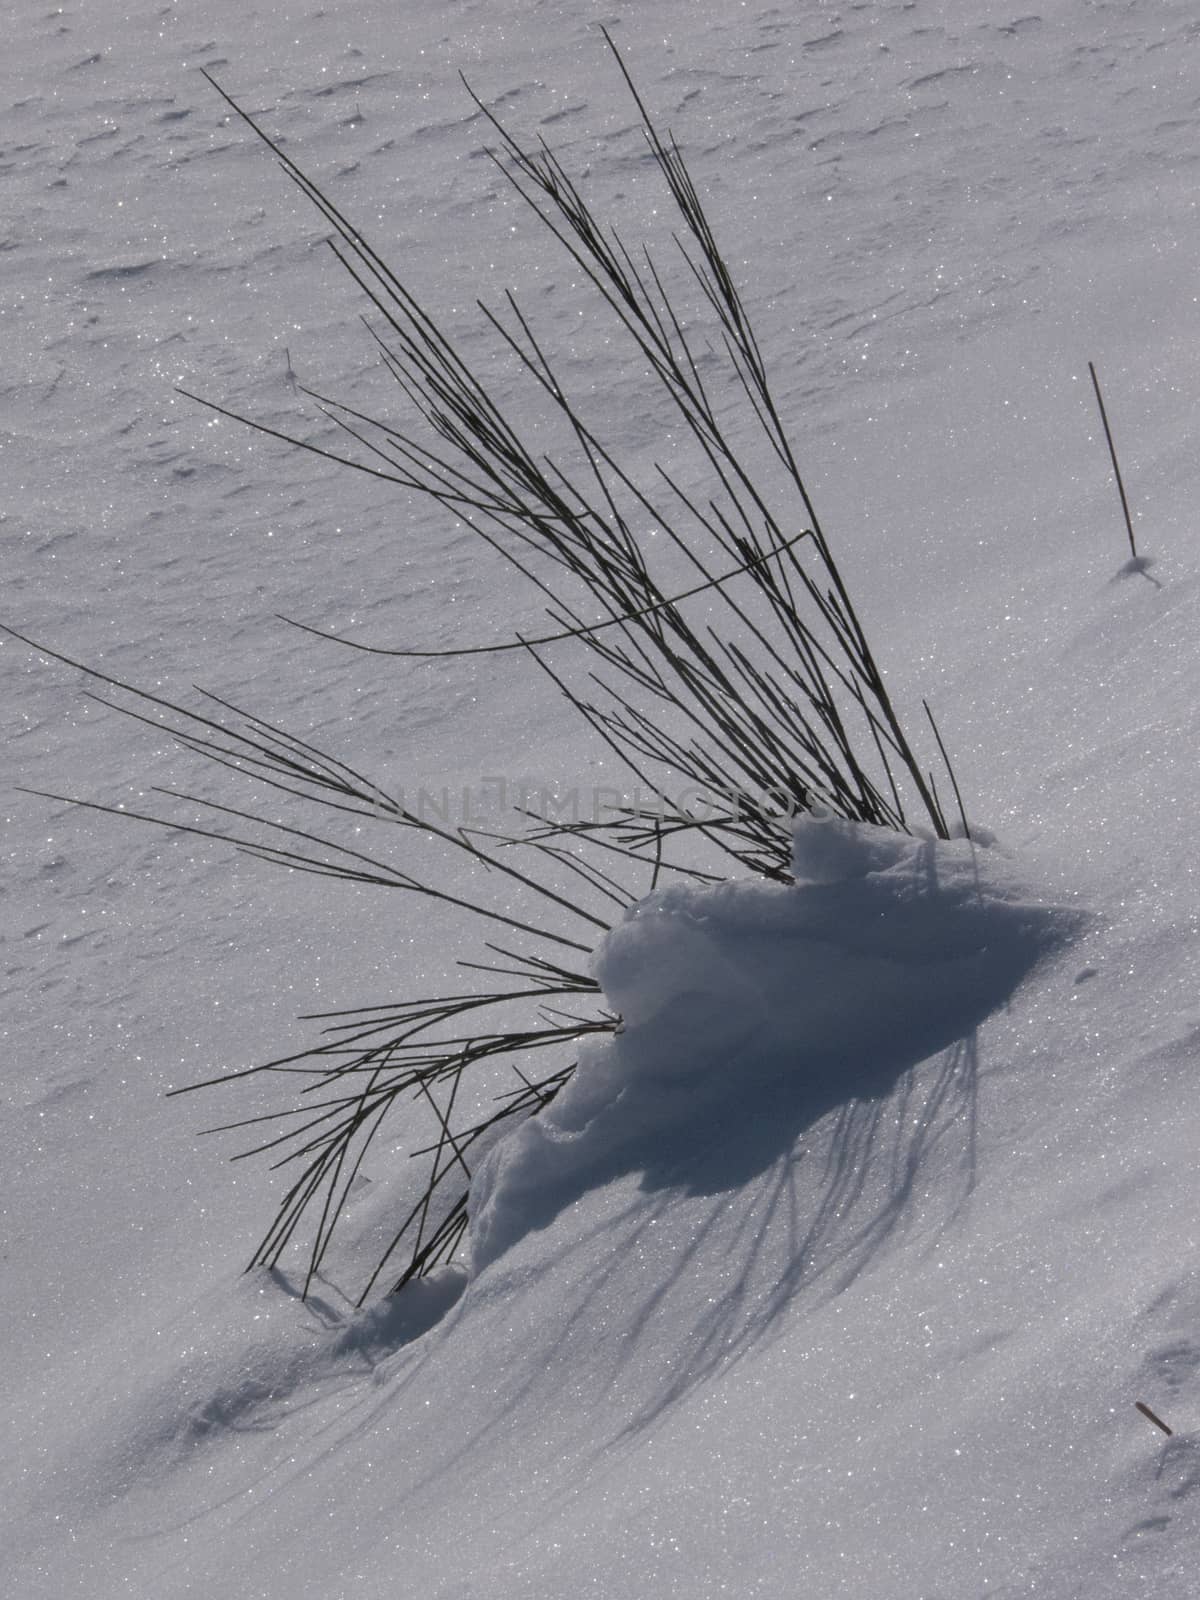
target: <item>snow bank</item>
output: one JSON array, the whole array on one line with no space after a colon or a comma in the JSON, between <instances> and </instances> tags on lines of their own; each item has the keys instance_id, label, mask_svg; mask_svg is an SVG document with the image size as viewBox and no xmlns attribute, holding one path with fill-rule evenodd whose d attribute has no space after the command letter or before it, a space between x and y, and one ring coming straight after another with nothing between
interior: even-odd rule
<instances>
[{"instance_id":1,"label":"snow bank","mask_svg":"<svg viewBox=\"0 0 1200 1600\"><path fill-rule=\"evenodd\" d=\"M552 1105L500 1144L477 1173L472 1190L472 1260L478 1272L531 1230L544 1226L588 1188L637 1171L643 1188L708 1193L734 1187L762 1170L829 1110L848 1101L886 1095L917 1062L964 1040L1006 1000L1042 955L1078 926L1078 914L1039 903L1018 885L1002 856L966 840L936 842L822 816L801 819L794 829L793 886L750 880L707 886L677 885L647 897L607 938L598 953L595 972L625 1027L615 1038L584 1047L576 1075Z\"/></svg>"}]
</instances>

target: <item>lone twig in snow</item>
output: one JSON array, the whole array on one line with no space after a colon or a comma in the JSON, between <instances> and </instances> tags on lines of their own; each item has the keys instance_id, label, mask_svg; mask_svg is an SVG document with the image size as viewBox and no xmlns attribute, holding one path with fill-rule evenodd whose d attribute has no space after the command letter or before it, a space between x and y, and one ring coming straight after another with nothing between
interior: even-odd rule
<instances>
[{"instance_id":1,"label":"lone twig in snow","mask_svg":"<svg viewBox=\"0 0 1200 1600\"><path fill-rule=\"evenodd\" d=\"M1135 1402L1136 1409L1146 1417L1167 1435L1172 1436L1174 1431L1142 1401Z\"/></svg>"},{"instance_id":2,"label":"lone twig in snow","mask_svg":"<svg viewBox=\"0 0 1200 1600\"><path fill-rule=\"evenodd\" d=\"M1107 441L1133 558L1138 560L1138 555L1128 502L1112 434L1095 366L1090 360L1088 365Z\"/></svg>"}]
</instances>

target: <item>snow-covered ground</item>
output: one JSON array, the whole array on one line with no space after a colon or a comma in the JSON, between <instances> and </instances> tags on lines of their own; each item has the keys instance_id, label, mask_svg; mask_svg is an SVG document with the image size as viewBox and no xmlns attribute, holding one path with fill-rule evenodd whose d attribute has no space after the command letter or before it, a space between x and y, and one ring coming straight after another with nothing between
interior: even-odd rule
<instances>
[{"instance_id":1,"label":"snow-covered ground","mask_svg":"<svg viewBox=\"0 0 1200 1600\"><path fill-rule=\"evenodd\" d=\"M641 465L670 452L653 395L479 152L485 136L457 70L524 135L543 133L635 234L662 203L596 25L613 29L652 108L683 144L751 307L807 476L900 700L931 698L986 846L899 841L812 821L798 831L795 886L746 883L658 896L609 936L595 966L627 1032L590 1052L568 1095L496 1151L477 1184L472 1247L415 1295L350 1310L354 1241L392 1214L412 1177L377 1151L342 1262L304 1305L285 1276L239 1275L281 1189L264 1163L225 1164L239 1137L196 1138L196 1128L277 1103L253 1080L212 1107L163 1092L310 1041L297 1014L445 988L461 938L454 919L393 894L275 872L230 850L28 797L17 785L131 804L154 786L194 786L195 765L152 731L95 706L80 675L5 641L2 1097L2 1592L25 1596L687 1597L1195 1599L1200 1528L1200 1194L1194 1169L1200 1010L1196 856L1200 563L1195 551L1200 23L1185 0L1051 0L1035 13L985 0L597 7L582 1L151 6L78 3L5 15L1 277L4 623L160 695L210 687L406 787L474 784L491 772L583 787L611 775L585 728L518 660L384 663L302 637L278 613L386 643L443 646L539 626L539 599L445 516L205 414L176 385L308 428L290 373L349 394L378 394L372 349L314 215L196 71L206 66L361 220L482 366L490 359L475 300L518 284L534 318ZM1128 550L1086 371L1102 375L1149 574L1122 571Z\"/></svg>"}]
</instances>

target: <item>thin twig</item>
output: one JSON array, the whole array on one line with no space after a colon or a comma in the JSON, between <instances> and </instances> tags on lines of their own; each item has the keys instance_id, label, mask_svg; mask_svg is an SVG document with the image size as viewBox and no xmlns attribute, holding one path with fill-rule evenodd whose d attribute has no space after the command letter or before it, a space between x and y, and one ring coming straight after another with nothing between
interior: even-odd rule
<instances>
[{"instance_id":1,"label":"thin twig","mask_svg":"<svg viewBox=\"0 0 1200 1600\"><path fill-rule=\"evenodd\" d=\"M1111 429L1095 366L1090 360L1088 365L1105 433L1133 559L1138 559L1134 532L1128 502Z\"/></svg>"}]
</instances>

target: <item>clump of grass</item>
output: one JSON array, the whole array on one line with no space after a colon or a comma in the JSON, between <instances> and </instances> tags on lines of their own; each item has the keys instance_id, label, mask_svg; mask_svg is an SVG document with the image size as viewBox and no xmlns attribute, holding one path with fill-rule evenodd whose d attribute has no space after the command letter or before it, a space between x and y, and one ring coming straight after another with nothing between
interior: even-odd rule
<instances>
[{"instance_id":1,"label":"clump of grass","mask_svg":"<svg viewBox=\"0 0 1200 1600\"><path fill-rule=\"evenodd\" d=\"M588 415L512 292L483 317L563 442L557 453L533 447L397 272L330 197L222 87L208 80L330 224L330 248L371 309L364 321L404 406L398 415L369 414L315 388L303 390L346 439L339 451L202 401L258 431L431 499L522 572L546 600L547 626L538 633L437 651L336 642L387 657L485 656L514 649L546 674L642 790L665 795L667 777L730 802L703 818L665 805L657 816L620 806L601 819L539 822L512 838L432 822L347 763L215 695L195 711L81 666L124 712L171 731L182 746L278 795L389 831L379 851L345 844L325 830L270 819L263 810L175 794L203 813L191 823L123 809L118 814L228 841L266 861L450 904L491 934L481 960L458 963L483 974L483 988L325 1015L317 1045L250 1070L301 1084L294 1106L224 1127L260 1129L256 1147L296 1174L252 1260L272 1266L310 1221L306 1291L322 1264L364 1158L385 1119L418 1102L435 1133L409 1153L428 1162L426 1180L362 1291L364 1298L388 1271L395 1288L452 1256L466 1227L471 1163L504 1130L549 1102L571 1075L579 1042L617 1027L587 969L587 955L607 927L668 872L703 880L736 869L788 880L788 814L813 809L897 829L951 833L934 778L910 742L799 468L748 312L675 138L659 132L610 36L604 33L679 221L666 253L628 243L598 216L549 144L523 145L466 85L496 140L490 157L581 275L596 308L625 337L631 361L651 374L665 424L683 438L692 463L690 479L671 462L640 475ZM452 893L437 868L418 873L392 859L399 826L483 872L478 895ZM513 1083L482 1117L456 1113L464 1076L497 1061L508 1063ZM700 622L688 602L703 593L716 619ZM502 906L486 884L504 884Z\"/></svg>"}]
</instances>

